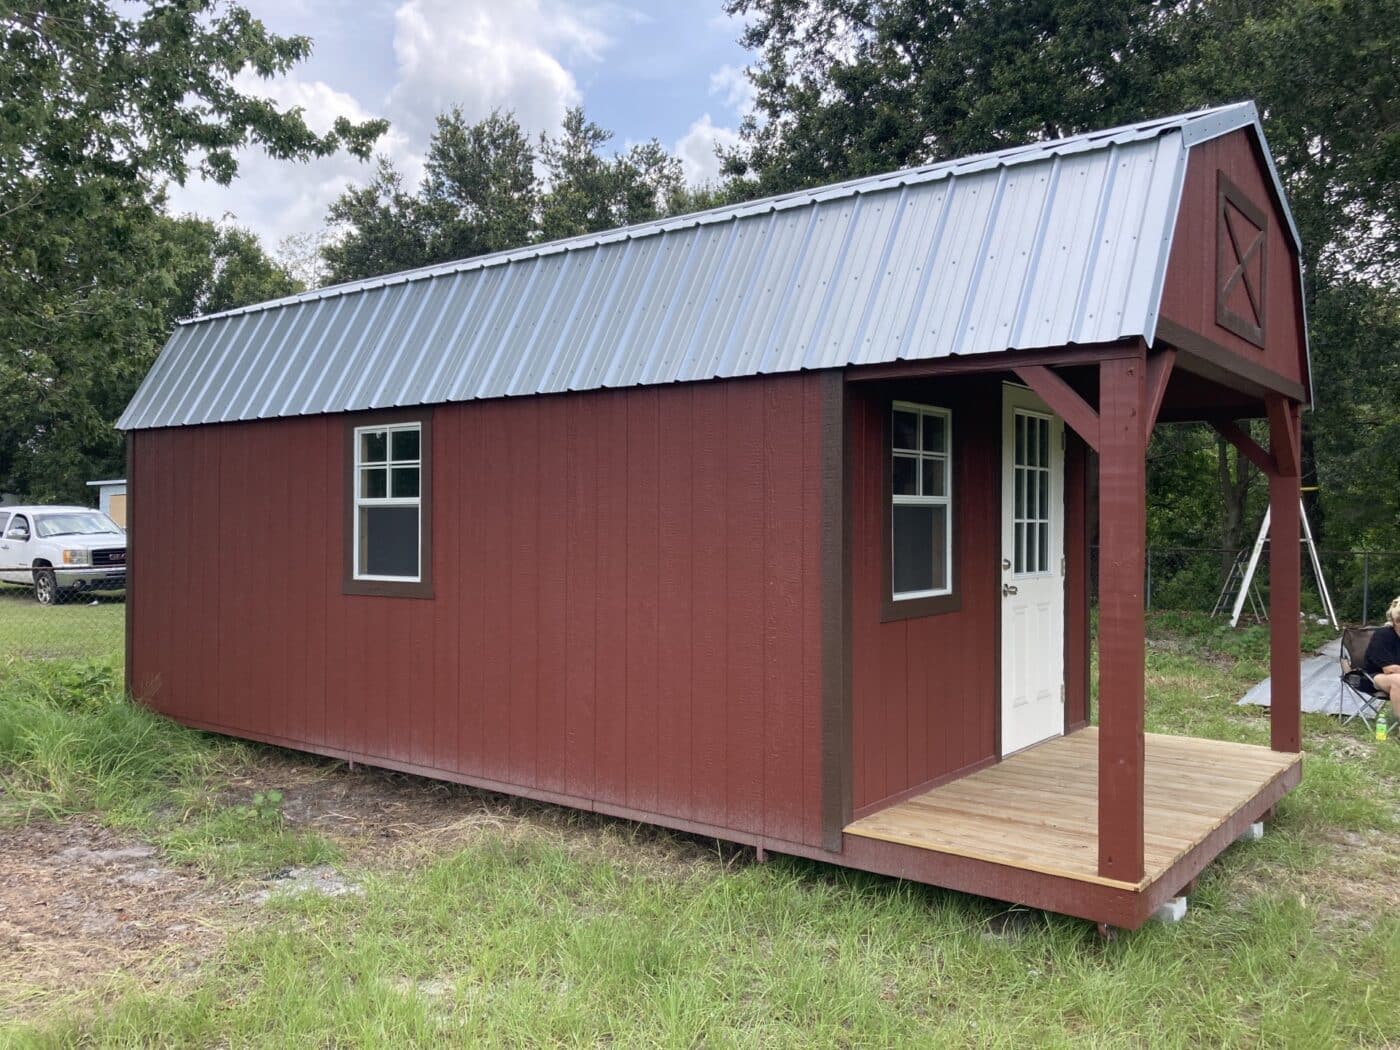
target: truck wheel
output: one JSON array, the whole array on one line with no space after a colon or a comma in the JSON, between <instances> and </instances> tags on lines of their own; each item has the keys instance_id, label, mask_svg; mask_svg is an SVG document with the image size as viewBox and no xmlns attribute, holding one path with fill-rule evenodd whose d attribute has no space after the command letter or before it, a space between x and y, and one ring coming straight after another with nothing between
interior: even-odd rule
<instances>
[{"instance_id":1,"label":"truck wheel","mask_svg":"<svg viewBox=\"0 0 1400 1050\"><path fill-rule=\"evenodd\" d=\"M34 597L41 605L57 605L60 600L60 592L55 573L50 569L35 569L34 576Z\"/></svg>"}]
</instances>

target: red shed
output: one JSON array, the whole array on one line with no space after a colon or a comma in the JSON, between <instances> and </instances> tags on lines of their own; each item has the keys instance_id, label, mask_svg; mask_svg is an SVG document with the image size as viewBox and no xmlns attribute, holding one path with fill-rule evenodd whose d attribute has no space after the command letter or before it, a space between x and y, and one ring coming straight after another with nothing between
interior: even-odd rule
<instances>
[{"instance_id":1,"label":"red shed","mask_svg":"<svg viewBox=\"0 0 1400 1050\"><path fill-rule=\"evenodd\" d=\"M1298 677L1298 417L1310 391L1297 236L1253 106L1244 103L316 291L180 325L125 413L132 505L127 671L132 694L186 725L542 799L1135 928L1300 779ZM1273 749L1143 734L1145 444L1156 421L1209 420L1269 474L1273 532ZM1090 727L1088 534L1098 518L1099 725ZM1237 420L1268 418L1269 450L1254 444Z\"/></svg>"}]
</instances>

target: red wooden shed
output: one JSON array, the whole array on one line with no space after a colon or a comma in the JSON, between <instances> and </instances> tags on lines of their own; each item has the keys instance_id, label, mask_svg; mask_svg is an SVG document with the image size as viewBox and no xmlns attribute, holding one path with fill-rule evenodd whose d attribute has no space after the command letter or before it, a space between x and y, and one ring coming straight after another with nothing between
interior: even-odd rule
<instances>
[{"instance_id":1,"label":"red wooden shed","mask_svg":"<svg viewBox=\"0 0 1400 1050\"><path fill-rule=\"evenodd\" d=\"M181 324L125 413L132 498L127 674L133 695L190 726L547 800L1135 928L1299 780L1298 417L1310 394L1297 236L1254 107L1243 103L298 295ZM1272 515L1273 749L1143 734L1145 443L1157 421L1210 421L1269 474ZM1098 725L1090 726L1089 535L1098 520ZM1238 420L1268 418L1269 449L1256 446Z\"/></svg>"}]
</instances>

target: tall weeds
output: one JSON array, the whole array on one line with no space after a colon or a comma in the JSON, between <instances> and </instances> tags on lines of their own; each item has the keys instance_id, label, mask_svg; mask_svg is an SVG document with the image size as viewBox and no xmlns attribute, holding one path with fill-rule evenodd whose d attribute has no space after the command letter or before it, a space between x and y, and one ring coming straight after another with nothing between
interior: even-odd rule
<instances>
[{"instance_id":1,"label":"tall weeds","mask_svg":"<svg viewBox=\"0 0 1400 1050\"><path fill-rule=\"evenodd\" d=\"M203 780L232 756L235 746L186 730L127 700L112 666L101 663L17 663L0 669L0 822L11 823L42 815L52 817L98 809L113 823L137 822L170 803L172 789Z\"/></svg>"}]
</instances>

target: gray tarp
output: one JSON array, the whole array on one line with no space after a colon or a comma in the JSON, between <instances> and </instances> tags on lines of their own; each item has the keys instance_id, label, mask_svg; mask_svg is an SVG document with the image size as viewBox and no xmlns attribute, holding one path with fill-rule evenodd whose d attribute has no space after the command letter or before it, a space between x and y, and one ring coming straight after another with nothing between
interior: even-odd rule
<instances>
[{"instance_id":1,"label":"gray tarp","mask_svg":"<svg viewBox=\"0 0 1400 1050\"><path fill-rule=\"evenodd\" d=\"M1358 712L1359 706L1354 696L1349 693L1343 694L1340 683L1340 665L1338 655L1338 643L1332 642L1323 647L1327 655L1318 655L1303 660L1301 665L1302 685L1302 710L1306 712L1350 715ZM1270 706L1270 690L1271 680L1267 678L1251 688L1238 703L1244 705Z\"/></svg>"}]
</instances>

